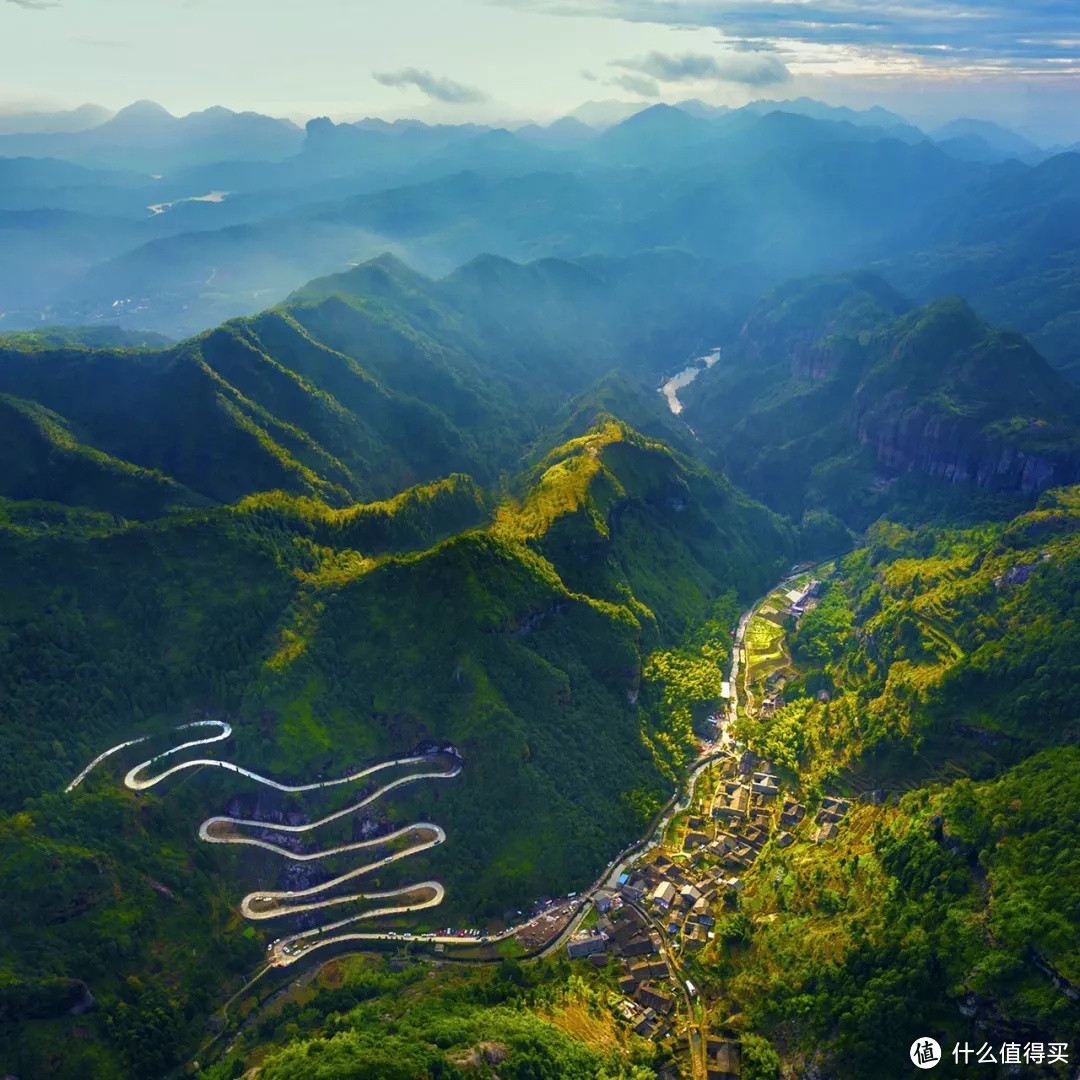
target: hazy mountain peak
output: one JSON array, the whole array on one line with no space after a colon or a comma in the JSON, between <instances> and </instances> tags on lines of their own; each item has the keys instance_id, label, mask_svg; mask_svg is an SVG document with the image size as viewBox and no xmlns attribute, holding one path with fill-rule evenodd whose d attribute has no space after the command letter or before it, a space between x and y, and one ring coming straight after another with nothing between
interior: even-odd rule
<instances>
[{"instance_id":1,"label":"hazy mountain peak","mask_svg":"<svg viewBox=\"0 0 1080 1080\"><path fill-rule=\"evenodd\" d=\"M1014 156L1026 156L1038 153L1041 149L1037 144L1009 129L993 121L970 118L959 118L944 125L931 133L931 138L938 143L958 139L975 138L981 140L996 152Z\"/></svg>"},{"instance_id":2,"label":"hazy mountain peak","mask_svg":"<svg viewBox=\"0 0 1080 1080\"><path fill-rule=\"evenodd\" d=\"M113 122L124 120L145 119L164 120L176 118L169 111L156 102L146 99L141 99L121 109L112 118Z\"/></svg>"},{"instance_id":3,"label":"hazy mountain peak","mask_svg":"<svg viewBox=\"0 0 1080 1080\"><path fill-rule=\"evenodd\" d=\"M703 119L714 119L728 114L733 111L730 107L721 105L711 105L698 99L688 99L677 103L675 107L688 114Z\"/></svg>"},{"instance_id":4,"label":"hazy mountain peak","mask_svg":"<svg viewBox=\"0 0 1080 1080\"><path fill-rule=\"evenodd\" d=\"M593 100L586 102L572 110L568 115L596 128L606 128L619 123L628 117L641 111L647 107L642 102L630 102L612 99L597 101Z\"/></svg>"},{"instance_id":5,"label":"hazy mountain peak","mask_svg":"<svg viewBox=\"0 0 1080 1080\"><path fill-rule=\"evenodd\" d=\"M598 134L597 129L572 116L564 116L546 125L533 123L525 125L515 130L514 134L519 138L538 145L557 148L574 146L593 138Z\"/></svg>"},{"instance_id":6,"label":"hazy mountain peak","mask_svg":"<svg viewBox=\"0 0 1080 1080\"><path fill-rule=\"evenodd\" d=\"M197 111L188 115L199 115L209 117L222 117L238 115L235 111L226 107L219 105L214 105L202 110Z\"/></svg>"},{"instance_id":7,"label":"hazy mountain peak","mask_svg":"<svg viewBox=\"0 0 1080 1080\"><path fill-rule=\"evenodd\" d=\"M763 115L775 112L804 116L814 120L847 123L864 128L880 128L894 135L899 135L907 141L914 141L923 138L923 132L904 118L880 106L875 106L865 109L854 109L844 106L833 106L809 97L804 96L790 100L759 99L745 106L746 111Z\"/></svg>"},{"instance_id":8,"label":"hazy mountain peak","mask_svg":"<svg viewBox=\"0 0 1080 1080\"><path fill-rule=\"evenodd\" d=\"M285 301L285 305L318 302L333 296L359 298L368 295L386 295L387 288L411 290L430 284L430 279L415 271L395 255L389 252L384 252L343 272L315 279L293 293Z\"/></svg>"},{"instance_id":9,"label":"hazy mountain peak","mask_svg":"<svg viewBox=\"0 0 1080 1080\"><path fill-rule=\"evenodd\" d=\"M490 253L481 253L454 271L447 280L470 280L490 283L510 275L521 276L524 268L519 264L503 256Z\"/></svg>"},{"instance_id":10,"label":"hazy mountain peak","mask_svg":"<svg viewBox=\"0 0 1080 1080\"><path fill-rule=\"evenodd\" d=\"M428 127L423 121L409 118L398 118L391 122L379 117L365 117L351 123L352 127L364 130L376 131L396 134L407 130Z\"/></svg>"},{"instance_id":11,"label":"hazy mountain peak","mask_svg":"<svg viewBox=\"0 0 1080 1080\"><path fill-rule=\"evenodd\" d=\"M647 107L622 121L618 126L625 129L635 128L639 129L649 125L661 124L668 125L680 124L685 128L698 127L698 117L691 116L679 107L662 103L658 103Z\"/></svg>"},{"instance_id":12,"label":"hazy mountain peak","mask_svg":"<svg viewBox=\"0 0 1080 1080\"><path fill-rule=\"evenodd\" d=\"M52 112L36 111L16 111L0 112L0 134L52 134L82 132L101 125L111 118L113 112L99 105L87 103L73 109Z\"/></svg>"},{"instance_id":13,"label":"hazy mountain peak","mask_svg":"<svg viewBox=\"0 0 1080 1080\"><path fill-rule=\"evenodd\" d=\"M552 122L546 126L546 130L551 131L588 133L593 133L594 130L592 126L573 116L564 116Z\"/></svg>"}]
</instances>

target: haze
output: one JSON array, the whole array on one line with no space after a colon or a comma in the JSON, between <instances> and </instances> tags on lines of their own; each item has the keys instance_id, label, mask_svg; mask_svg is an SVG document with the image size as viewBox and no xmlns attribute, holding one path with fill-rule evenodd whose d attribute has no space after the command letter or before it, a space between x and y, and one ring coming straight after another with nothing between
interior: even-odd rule
<instances>
[{"instance_id":1,"label":"haze","mask_svg":"<svg viewBox=\"0 0 1080 1080\"><path fill-rule=\"evenodd\" d=\"M740 105L752 99L809 96L834 104L864 106L869 98L924 125L970 114L1007 124L1046 146L1080 139L1080 120L1070 99L1076 88L1080 10L1044 1L1013 8L989 1L885 4L863 0L836 0L814 5L811 21L802 5L721 0L418 0L394 5L338 0L309 0L302 10L245 0L215 5L206 0L3 0L0 4L0 37L7 45L0 85L0 111L9 113L97 104L116 110L135 99L152 98L177 115L219 104L303 120L319 114L345 120L368 115L498 123L553 119L589 99L645 104L698 98L711 104Z\"/></svg>"}]
</instances>

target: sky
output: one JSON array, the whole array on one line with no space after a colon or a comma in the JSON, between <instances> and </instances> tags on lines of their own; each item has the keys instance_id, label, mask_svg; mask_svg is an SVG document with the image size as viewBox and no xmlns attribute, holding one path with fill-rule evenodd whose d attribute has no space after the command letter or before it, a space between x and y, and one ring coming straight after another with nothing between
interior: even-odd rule
<instances>
[{"instance_id":1,"label":"sky","mask_svg":"<svg viewBox=\"0 0 1080 1080\"><path fill-rule=\"evenodd\" d=\"M494 123L553 120L587 101L674 102L690 98L734 107L759 98L811 97L856 108L882 104L927 127L961 115L993 119L1050 143L1080 141L1080 0L305 0L301 4L272 0L0 0L0 111L55 109L91 102L115 109L138 99L153 99L178 115L217 104L303 120L318 114L349 120L369 115Z\"/></svg>"}]
</instances>

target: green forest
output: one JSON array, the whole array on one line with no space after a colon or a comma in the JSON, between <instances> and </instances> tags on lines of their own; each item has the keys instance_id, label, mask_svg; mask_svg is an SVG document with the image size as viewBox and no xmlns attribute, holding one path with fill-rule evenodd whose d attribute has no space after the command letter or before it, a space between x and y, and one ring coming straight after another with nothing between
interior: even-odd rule
<instances>
[{"instance_id":1,"label":"green forest","mask_svg":"<svg viewBox=\"0 0 1080 1080\"><path fill-rule=\"evenodd\" d=\"M191 716L229 717L235 728L233 759L289 780L334 775L433 739L453 742L467 765L451 789L410 791L389 813L423 815L445 826L448 843L425 859L446 885L450 912L478 919L590 881L615 849L636 837L686 761L693 739L687 717L651 684L663 678L664 649L682 646L712 618L713 633L773 578L794 555L796 531L694 463L611 419L531 465L501 501L492 501L464 476L413 489L388 502L339 509L282 492L246 498L232 507L182 510L148 523L42 503L4 503L3 760L5 811L0 848L6 882L3 947L5 1049L23 1071L93 1076L159 1069L192 1045L223 992L253 972L264 941L234 911L244 883L265 863L208 849L194 840L196 822L221 808L230 786L218 777L179 782L165 793L128 793L102 770L69 796L61 789L96 752L136 733L156 735ZM75 1020L60 1019L88 986L96 1007Z\"/></svg>"},{"instance_id":2,"label":"green forest","mask_svg":"<svg viewBox=\"0 0 1080 1080\"><path fill-rule=\"evenodd\" d=\"M814 809L827 791L856 798L859 805L834 839L806 847L767 851L738 900L745 931L713 974L721 979L746 1026L812 1056L828 1044L826 1059L846 1077L878 1076L882 1054L901 1059L914 1032L928 1027L963 1043L973 1017L1004 1040L1030 1041L1037 1032L1066 1041L1080 1029L1079 909L1074 886L1080 866L1076 678L1080 500L1076 489L1058 489L1013 520L964 529L879 523L870 530L867 545L840 560L817 605L788 627L794 677L783 687L787 703L773 718L743 724L750 745L783 767Z\"/></svg>"},{"instance_id":3,"label":"green forest","mask_svg":"<svg viewBox=\"0 0 1080 1080\"><path fill-rule=\"evenodd\" d=\"M337 820L324 839L345 845L370 829L435 821L446 841L372 876L381 891L432 878L446 887L442 907L394 927L501 926L540 900L588 887L620 851L640 838L683 781L721 699L740 616L798 567L832 560L820 596L806 614L773 623L770 642L792 667L775 716L740 716L739 743L769 759L814 811L828 794L853 798L858 809L832 846L768 847L717 925L723 952L693 970L743 1047L744 1076L772 1080L796 1059L843 1079L869 1077L918 1022L958 1034L970 1015L1006 1033L1076 1030L1077 770L1080 562L1077 395L1017 336L990 328L958 301L914 308L869 274L800 282L763 298L742 339L687 392L687 425L666 409L655 383L670 374L663 306L648 300L656 264L616 277L555 260L526 267L486 257L437 282L386 256L300 289L282 305L179 342L52 330L0 340L0 874L0 1069L19 1077L94 1080L163 1077L467 1077L638 1080L689 1075L685 1051L637 1037L613 1017L618 972L556 957L456 966L393 947L298 968L297 985L251 987L277 931L240 915L244 894L309 887L279 856L200 843L196 829L210 815L312 819L347 807L348 793L272 794L224 769L192 770L146 792L122 784L138 752L119 753L64 790L97 754L145 735L147 755L164 754L181 723L227 720L234 734L213 754L291 785L327 780L424 747L455 747L463 766L453 782L402 788L363 820ZM937 444L888 444L900 414L950 426L947 481ZM676 341L690 350L712 326L694 292L684 299L702 319ZM1033 390L1019 413L1006 382L1023 369Z\"/></svg>"}]
</instances>

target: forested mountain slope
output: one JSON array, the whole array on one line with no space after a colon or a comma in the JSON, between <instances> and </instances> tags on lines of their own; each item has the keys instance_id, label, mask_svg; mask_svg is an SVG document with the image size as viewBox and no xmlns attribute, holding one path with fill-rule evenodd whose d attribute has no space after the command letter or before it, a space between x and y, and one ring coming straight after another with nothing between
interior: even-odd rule
<instances>
[{"instance_id":1,"label":"forested mountain slope","mask_svg":"<svg viewBox=\"0 0 1080 1080\"><path fill-rule=\"evenodd\" d=\"M186 509L137 525L94 511L6 500L0 533L3 610L0 751L6 817L0 820L0 852L5 880L20 883L6 895L0 977L6 997L2 1044L25 1072L68 1075L77 1060L90 1076L140 1075L149 1043L161 1043L164 1062L190 1044L217 993L262 950L232 919L219 919L259 871L250 860L216 857L194 839L193 824L236 793L211 777L163 795L135 796L101 774L67 797L59 789L93 755L114 742L206 713L231 717L245 764L288 779L334 774L431 740L451 740L467 764L452 790L411 794L407 804L446 827L448 842L425 861L446 885L452 911L487 914L590 879L663 800L692 746L689 710L672 712L648 674L648 658L680 644L693 628L716 616L720 628L793 557L796 537L782 521L694 463L611 419L544 456L490 510L475 483L461 476L410 491L385 504L335 508L279 491L254 495L229 508ZM57 1019L82 992L83 979L100 1008L77 1023ZM72 1030L89 1022L103 1041L82 1047ZM161 1011L186 1019L151 1037Z\"/></svg>"},{"instance_id":2,"label":"forested mountain slope","mask_svg":"<svg viewBox=\"0 0 1080 1080\"><path fill-rule=\"evenodd\" d=\"M916 297L928 299L945 294L961 294L990 321L1023 332L1046 358L1074 382L1080 381L1080 307L1077 274L1080 257L1080 153L1074 151L1058 155L1032 169L1006 173L973 187L962 195L948 197L924 214L879 267L898 287Z\"/></svg>"},{"instance_id":3,"label":"forested mountain slope","mask_svg":"<svg viewBox=\"0 0 1080 1080\"><path fill-rule=\"evenodd\" d=\"M1080 654L1077 634L1078 488L1045 492L1036 508L1009 521L963 529L932 525L914 529L883 522L870 529L867 546L844 560L820 607L804 618L791 640L793 656L815 671L806 684L814 693L823 688L832 701L816 707L800 734L809 761L816 761L821 774L840 767L886 774L936 768L945 757L974 774L987 775L1047 747L1077 741L1078 735L1075 673Z\"/></svg>"},{"instance_id":4,"label":"forested mountain slope","mask_svg":"<svg viewBox=\"0 0 1080 1080\"><path fill-rule=\"evenodd\" d=\"M766 841L752 866L734 869L739 886L718 889L711 901L716 936L692 952L672 940L709 1011L710 1031L739 1040L754 1075L775 1079L787 1070L860 1080L882 1076L883 1062L905 1061L913 1037L928 1033L950 1046L1042 1045L1043 1064L1032 1058L1031 1075L1062 1078L1068 1070L1045 1062L1048 1042L1069 1039L1078 1022L1076 944L1080 915L1072 886L1080 866L1075 677L1080 645L1076 636L1078 493L1074 487L1046 493L1037 508L1008 522L971 528L876 526L867 545L828 569L825 593L785 629L795 674L782 689L787 703L775 716L740 718L738 735L774 763L787 797L766 806L770 818L797 801L807 808L806 818ZM407 1076L386 1058L386 1026L395 1049L415 1069L444 1070L441 1053L507 1029L510 1015L528 1023L554 1019L564 1031L585 1035L595 1053L618 1045L613 975L572 976L566 990L548 965L518 969L506 960L483 988L448 996L438 973L408 991L369 962L358 964L337 994L326 990L266 1016L261 1028L205 1075L220 1080L241 1060L277 1075L347 1076L357 1055L379 1077ZM541 479L511 518L528 534L536 521L550 522L549 535L574 523L579 500L540 498L548 485ZM517 1076L523 1053L537 1056L532 1069L574 1077L598 1066L541 1064L559 1049L537 1029L511 1040L505 1071ZM830 837L814 841L826 792L847 797ZM623 1069L635 1060L653 1076L668 1065L665 1043L648 1062L623 1047ZM1010 1075L971 1060L955 1076ZM574 464L564 447L539 472ZM667 852L679 847L686 820L676 823ZM322 985L336 986L341 972L324 972ZM513 1013L481 1011L511 1000Z\"/></svg>"},{"instance_id":5,"label":"forested mountain slope","mask_svg":"<svg viewBox=\"0 0 1080 1080\"><path fill-rule=\"evenodd\" d=\"M993 508L993 500L1012 499L1014 509L1048 486L1073 482L1080 476L1080 394L1018 335L990 328L962 300L944 299L914 310L883 282L866 274L788 283L763 300L750 317L736 343L685 392L685 416L736 482L777 509L795 515L810 507L827 508L860 528L884 511L923 513L952 493L956 511Z\"/></svg>"},{"instance_id":6,"label":"forested mountain slope","mask_svg":"<svg viewBox=\"0 0 1080 1080\"><path fill-rule=\"evenodd\" d=\"M555 418L557 409L616 365L647 380L682 349L694 350L727 327L727 308L709 299L707 278L677 299L650 303L651 285L679 256L631 261L518 265L492 257L477 261L436 283L388 256L298 290L285 305L164 349L89 348L25 334L0 340L0 389L23 414L44 408L85 462L115 459L158 474L202 498L226 503L256 492L278 488L337 504L390 495L410 485L461 470L488 484L516 460ZM40 496L137 517L153 516L162 506L156 495L140 511L102 475L98 490L53 476ZM31 493L13 472L1 470L0 493L24 499ZM19 438L41 441L41 434L13 432L8 460L18 457Z\"/></svg>"},{"instance_id":7,"label":"forested mountain slope","mask_svg":"<svg viewBox=\"0 0 1080 1080\"><path fill-rule=\"evenodd\" d=\"M170 346L146 348L80 334L15 335L0 346L0 877L16 884L0 899L0 1049L25 1075L155 1076L186 1058L211 1011L251 973L265 942L234 910L254 882L289 882L275 860L200 846L195 823L252 794L227 777L190 774L163 793L130 793L106 766L69 796L62 787L102 749L147 732L155 739L195 716L230 720L236 760L289 782L331 776L437 741L456 745L465 765L452 786L407 790L381 818L437 821L448 839L408 868L445 883L447 917L480 918L589 882L665 801L693 751L692 723L715 707L737 614L798 559L836 554L851 538L829 511L860 527L884 508L914 520L984 487L994 509L1043 501L1027 518L958 535L879 528L870 551L844 562L838 647L809 620L794 644L820 660L802 685L814 697L795 757L817 785L865 778L940 745L948 753L971 732L980 749L956 760L980 777L1071 736L1070 701L1059 701L1074 645L1064 632L1057 652L1037 627L1071 623L1070 593L1048 569L1071 573L1072 495L1044 493L1076 470L1077 396L1020 337L990 329L959 301L913 309L885 283L866 275L793 283L761 302L739 341L686 392L688 426L665 411L656 383L734 332L733 310L697 259L671 252L630 259L543 260L524 266L486 256L435 282L387 256L299 289L282 305ZM748 990L747 1011L765 1031L773 1021ZM926 633L904 621L926 599ZM1038 723L1013 707L1039 694ZM98 1007L84 1017L67 1016L90 992ZM971 641L951 624L975 612ZM989 676L1007 653L1010 681ZM949 557L939 583L930 562ZM905 578L910 558L929 565ZM285 799L269 810L302 812Z\"/></svg>"},{"instance_id":8,"label":"forested mountain slope","mask_svg":"<svg viewBox=\"0 0 1080 1080\"><path fill-rule=\"evenodd\" d=\"M1077 782L1080 555L1080 488L1048 491L1035 509L1008 522L971 528L874 526L865 547L840 561L819 603L790 628L788 643L796 675L783 686L786 705L773 716L743 723L751 747L778 763L812 810L824 793L842 791L853 803L834 837L783 852L773 845L749 877L718 973L726 979L730 1009L743 1029L769 1034L791 1059L804 1056L841 1078L879 1076L883 1057L900 1059L919 1030L964 1043L974 1021L993 1045L1077 1030L1080 914L1073 886L1080 867L1080 787Z\"/></svg>"}]
</instances>

